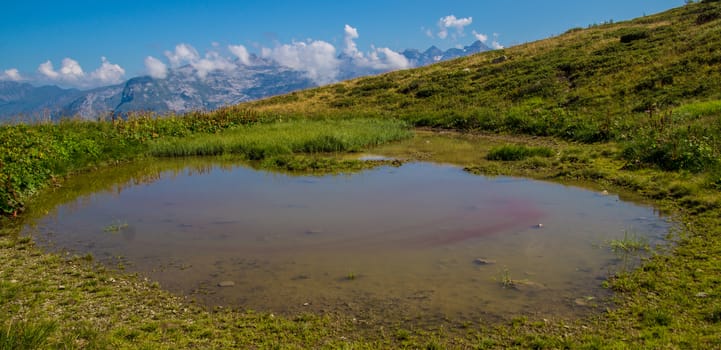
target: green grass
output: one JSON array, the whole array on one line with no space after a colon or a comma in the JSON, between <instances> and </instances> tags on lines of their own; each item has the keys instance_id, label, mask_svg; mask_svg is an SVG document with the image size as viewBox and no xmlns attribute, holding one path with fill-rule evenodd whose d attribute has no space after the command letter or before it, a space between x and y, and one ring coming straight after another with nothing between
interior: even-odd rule
<instances>
[{"instance_id":1,"label":"green grass","mask_svg":"<svg viewBox=\"0 0 721 350\"><path fill-rule=\"evenodd\" d=\"M530 157L550 157L554 155L553 150L547 147L530 147L522 145L506 145L497 147L490 150L487 155L487 160L514 161L523 160Z\"/></svg>"},{"instance_id":2,"label":"green grass","mask_svg":"<svg viewBox=\"0 0 721 350\"><path fill-rule=\"evenodd\" d=\"M635 252L648 250L649 246L648 242L644 239L632 233L624 232L624 237L620 239L614 239L609 241L608 244L612 251L620 253L631 253Z\"/></svg>"},{"instance_id":3,"label":"green grass","mask_svg":"<svg viewBox=\"0 0 721 350\"><path fill-rule=\"evenodd\" d=\"M48 342L48 338L57 328L55 322L30 323L24 322L22 323L11 323L0 329L0 349L16 350L33 349L37 349L44 348Z\"/></svg>"},{"instance_id":4,"label":"green grass","mask_svg":"<svg viewBox=\"0 0 721 350\"><path fill-rule=\"evenodd\" d=\"M320 153L357 152L372 146L409 137L411 133L403 122L386 119L355 119L351 120L293 120L268 124L258 124L239 127L217 134L206 134L181 138L167 138L150 143L150 154L163 157L238 154L250 160L260 160L275 156L303 153Z\"/></svg>"}]
</instances>

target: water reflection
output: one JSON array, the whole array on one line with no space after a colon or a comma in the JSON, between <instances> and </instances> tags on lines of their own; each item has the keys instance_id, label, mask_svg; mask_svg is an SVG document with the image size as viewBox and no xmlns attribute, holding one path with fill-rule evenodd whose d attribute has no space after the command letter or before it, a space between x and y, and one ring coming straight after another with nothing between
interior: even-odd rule
<instances>
[{"instance_id":1,"label":"water reflection","mask_svg":"<svg viewBox=\"0 0 721 350\"><path fill-rule=\"evenodd\" d=\"M302 312L340 312L369 320L399 319L434 322L440 319L467 320L487 319L522 313L565 316L587 313L606 292L599 285L620 263L606 244L630 231L653 242L663 239L669 227L651 208L620 201L617 196L519 178L499 177L493 179L466 174L460 168L429 163L410 163L397 168L385 167L345 176L294 176L257 171L230 161L188 159L138 163L73 179L64 189L47 195L34 209L41 214L27 230L47 239L53 247L88 253L109 264L122 255L131 270L142 272L171 290L193 296L202 302L291 314ZM115 230L106 229L115 222L124 223Z\"/></svg>"}]
</instances>

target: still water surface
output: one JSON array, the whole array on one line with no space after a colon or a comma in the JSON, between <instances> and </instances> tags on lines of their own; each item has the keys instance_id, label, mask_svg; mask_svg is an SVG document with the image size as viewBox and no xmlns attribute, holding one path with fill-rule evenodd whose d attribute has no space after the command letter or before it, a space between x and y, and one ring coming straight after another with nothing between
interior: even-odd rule
<instances>
[{"instance_id":1,"label":"still water surface","mask_svg":"<svg viewBox=\"0 0 721 350\"><path fill-rule=\"evenodd\" d=\"M608 240L623 238L626 231L653 244L663 239L670 225L650 207L620 201L618 197L561 185L510 177L490 178L468 174L458 167L428 163L411 163L398 167L383 167L352 175L320 176L293 176L259 171L240 165L220 167L209 161L200 171L190 166L179 171L175 160L176 171L159 169L152 182L128 182L60 205L26 229L54 248L92 254L101 261L115 265L120 257L128 270L142 273L169 290L187 295L209 305L224 305L285 314L304 312L336 312L367 319L468 320L489 319L520 314L566 317L589 312L606 294L600 283L624 263L608 248Z\"/></svg>"}]
</instances>

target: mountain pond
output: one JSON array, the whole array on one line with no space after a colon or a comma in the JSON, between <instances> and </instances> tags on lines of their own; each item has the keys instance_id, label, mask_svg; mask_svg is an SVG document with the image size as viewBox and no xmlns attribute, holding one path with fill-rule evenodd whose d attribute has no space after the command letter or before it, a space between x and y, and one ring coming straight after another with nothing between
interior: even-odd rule
<instances>
[{"instance_id":1,"label":"mountain pond","mask_svg":"<svg viewBox=\"0 0 721 350\"><path fill-rule=\"evenodd\" d=\"M663 241L672 225L650 206L621 201L616 195L581 188L515 177L486 177L469 174L457 166L428 162L411 162L398 167L382 167L346 175L290 175L257 170L236 162L211 158L144 161L73 177L59 190L44 195L33 210L35 218L24 229L49 250L93 255L94 259L111 267L119 266L158 282L162 287L208 306L226 306L289 315L307 312L338 313L370 322L393 320L432 324L441 320L463 321L496 320L512 315L538 315L544 317L576 317L606 307L610 292L602 287L603 281L626 266L628 259L611 250L609 242L631 236L653 245Z\"/></svg>"}]
</instances>

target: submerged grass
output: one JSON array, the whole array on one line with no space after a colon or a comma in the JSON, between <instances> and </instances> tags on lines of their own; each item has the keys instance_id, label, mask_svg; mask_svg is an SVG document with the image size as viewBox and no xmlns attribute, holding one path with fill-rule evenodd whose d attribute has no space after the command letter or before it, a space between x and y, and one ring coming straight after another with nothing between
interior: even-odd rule
<instances>
[{"instance_id":1,"label":"submerged grass","mask_svg":"<svg viewBox=\"0 0 721 350\"><path fill-rule=\"evenodd\" d=\"M650 248L648 242L644 238L640 237L633 233L630 233L626 231L623 238L610 240L608 244L612 251L620 253L629 253L648 250Z\"/></svg>"}]
</instances>

